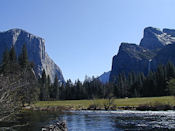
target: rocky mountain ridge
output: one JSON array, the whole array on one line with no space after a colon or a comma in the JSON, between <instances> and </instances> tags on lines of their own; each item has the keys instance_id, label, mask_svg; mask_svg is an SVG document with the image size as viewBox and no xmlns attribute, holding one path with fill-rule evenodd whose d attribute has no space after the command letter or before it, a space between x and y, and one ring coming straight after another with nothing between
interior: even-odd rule
<instances>
[{"instance_id":1,"label":"rocky mountain ridge","mask_svg":"<svg viewBox=\"0 0 175 131\"><path fill-rule=\"evenodd\" d=\"M162 64L166 64L169 60L175 64L175 53L174 55L175 49L175 30L171 29L166 29L166 28L161 31L160 29L152 27L148 27L144 29L144 34L142 39L139 45L130 43L121 43L120 47L119 48L118 54L113 57L112 66L110 77L110 81L116 80L118 74L123 73L127 74L130 72L142 72L146 74L151 70L152 70L156 69L158 65Z\"/></svg>"},{"instance_id":2,"label":"rocky mountain ridge","mask_svg":"<svg viewBox=\"0 0 175 131\"><path fill-rule=\"evenodd\" d=\"M140 47L141 46L148 49L152 50L159 49L169 44L175 43L175 30L167 29L166 28L161 31L160 29L151 27L148 27L144 29L144 34L143 38L140 43Z\"/></svg>"},{"instance_id":3,"label":"rocky mountain ridge","mask_svg":"<svg viewBox=\"0 0 175 131\"><path fill-rule=\"evenodd\" d=\"M57 74L58 76L59 81L64 82L64 79L62 73L60 69L48 55L45 50L45 41L43 38L39 37L36 36L21 29L11 29L11 30L0 32L0 63L2 60L2 56L5 49L9 49L13 46L15 47L16 53L18 57L21 52L21 49L24 43L25 44L26 44L28 55L30 61L34 62L34 69L37 76L41 76L42 70L45 69L47 75L49 75L52 82Z\"/></svg>"}]
</instances>

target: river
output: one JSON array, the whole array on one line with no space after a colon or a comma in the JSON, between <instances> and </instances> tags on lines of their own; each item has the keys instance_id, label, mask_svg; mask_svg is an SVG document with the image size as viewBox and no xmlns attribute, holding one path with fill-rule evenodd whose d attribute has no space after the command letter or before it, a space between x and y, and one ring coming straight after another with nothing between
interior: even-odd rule
<instances>
[{"instance_id":1,"label":"river","mask_svg":"<svg viewBox=\"0 0 175 131\"><path fill-rule=\"evenodd\" d=\"M68 131L110 131L137 130L175 130L175 111L131 111L126 110L122 111L75 111L60 113L62 112L37 112L39 111L25 113L21 114L18 115L18 122L14 123L4 123L0 122L0 129L4 129L4 127L6 128L9 126L13 126L13 129L15 129L18 131L39 131L43 125L49 124L57 120L65 120L67 123ZM22 126L18 126L22 124L24 125Z\"/></svg>"}]
</instances>

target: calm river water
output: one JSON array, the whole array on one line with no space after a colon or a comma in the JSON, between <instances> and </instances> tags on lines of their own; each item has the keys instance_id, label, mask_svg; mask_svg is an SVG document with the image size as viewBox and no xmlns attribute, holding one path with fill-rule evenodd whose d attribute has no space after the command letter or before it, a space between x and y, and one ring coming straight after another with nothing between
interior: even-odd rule
<instances>
[{"instance_id":1,"label":"calm river water","mask_svg":"<svg viewBox=\"0 0 175 131\"><path fill-rule=\"evenodd\" d=\"M75 111L62 113L54 112L35 112L22 114L18 116L18 122L16 123L0 123L0 130L4 127L10 126L14 126L14 129L21 131L40 131L43 125L51 123L56 120L66 120L68 128L68 131L116 131L131 130L135 131L136 130L175 130L175 111L130 111L124 110L126 111ZM19 126L22 122L24 125L23 127Z\"/></svg>"}]
</instances>

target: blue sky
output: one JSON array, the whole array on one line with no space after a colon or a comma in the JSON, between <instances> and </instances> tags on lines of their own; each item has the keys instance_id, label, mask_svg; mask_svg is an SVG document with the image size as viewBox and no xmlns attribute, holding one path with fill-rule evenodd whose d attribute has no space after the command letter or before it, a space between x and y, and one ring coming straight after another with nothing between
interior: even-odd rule
<instances>
[{"instance_id":1,"label":"blue sky","mask_svg":"<svg viewBox=\"0 0 175 131\"><path fill-rule=\"evenodd\" d=\"M13 28L21 28L31 33L44 38L46 42L45 45L49 55L61 69L66 80L70 77L73 81L77 79L84 80L85 75L92 76L92 75L97 76L102 74L102 73L111 69L112 57L118 52L118 48L121 42L139 43L143 35L143 29L148 26L153 26L161 29L165 27L168 28L175 28L175 0L0 0L0 31L4 31Z\"/></svg>"}]
</instances>

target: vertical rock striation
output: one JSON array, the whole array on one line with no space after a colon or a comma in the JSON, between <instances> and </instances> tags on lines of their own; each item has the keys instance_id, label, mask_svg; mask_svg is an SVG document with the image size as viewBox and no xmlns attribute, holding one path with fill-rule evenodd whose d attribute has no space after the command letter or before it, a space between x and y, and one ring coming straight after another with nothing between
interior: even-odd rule
<instances>
[{"instance_id":1,"label":"vertical rock striation","mask_svg":"<svg viewBox=\"0 0 175 131\"><path fill-rule=\"evenodd\" d=\"M64 82L64 79L62 73L60 69L53 61L48 55L45 50L45 43L44 39L31 34L21 29L12 29L4 32L0 32L0 61L2 61L2 56L5 49L9 49L13 46L14 46L18 57L21 52L21 51L23 44L26 44L28 53L29 60L33 62L34 62L35 67L34 65L35 72L37 76L41 76L42 70L44 69L46 70L46 74L50 76L52 83L56 74L58 75L58 77L59 81Z\"/></svg>"},{"instance_id":2,"label":"vertical rock striation","mask_svg":"<svg viewBox=\"0 0 175 131\"><path fill-rule=\"evenodd\" d=\"M130 72L142 72L146 74L151 70L155 70L159 64L165 64L169 61L173 62L175 64L175 37L175 30L171 29L163 29L162 31L159 29L151 27L148 27L144 29L144 34L142 39L140 43L140 45L125 43L121 43L118 53L118 54L113 57L112 67L110 77L110 81L112 81L117 78L118 74L123 73L127 74L126 75Z\"/></svg>"},{"instance_id":3,"label":"vertical rock striation","mask_svg":"<svg viewBox=\"0 0 175 131\"><path fill-rule=\"evenodd\" d=\"M110 76L110 81L116 80L117 76L121 73L125 73L126 75L130 72L142 72L147 73L148 71L148 67L149 61L153 56L154 54L149 50L135 44L126 43L122 43L119 48L118 54L113 57L112 68Z\"/></svg>"}]
</instances>

